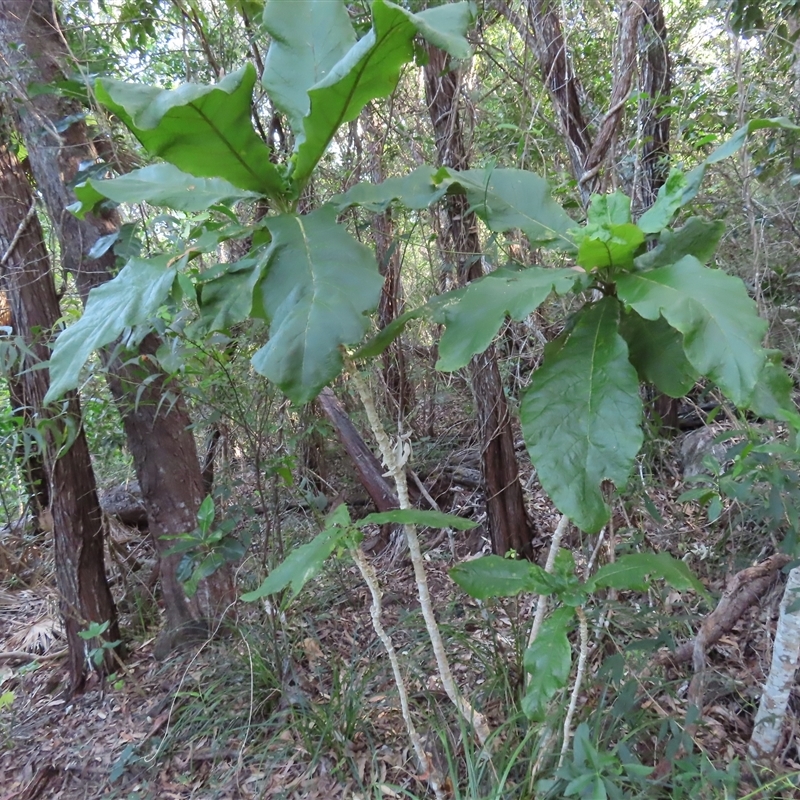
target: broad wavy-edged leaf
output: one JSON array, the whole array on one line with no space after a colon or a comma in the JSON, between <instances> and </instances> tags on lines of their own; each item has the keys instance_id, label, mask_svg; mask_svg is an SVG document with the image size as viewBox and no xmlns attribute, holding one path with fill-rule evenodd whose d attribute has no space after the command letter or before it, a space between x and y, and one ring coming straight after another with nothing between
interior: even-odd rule
<instances>
[{"instance_id":1,"label":"broad wavy-edged leaf","mask_svg":"<svg viewBox=\"0 0 800 800\"><path fill-rule=\"evenodd\" d=\"M627 342L629 351L629 359L636 369L641 379L654 385L663 393L675 398L685 396L695 383L699 375L688 360L684 351L683 337L661 317L655 320L643 319L635 310L621 316L620 332Z\"/></svg>"},{"instance_id":2,"label":"broad wavy-edged leaf","mask_svg":"<svg viewBox=\"0 0 800 800\"><path fill-rule=\"evenodd\" d=\"M169 266L171 260L167 255L150 259L132 258L114 279L95 288L90 292L84 313L80 320L63 331L58 337L48 365L50 374L50 386L44 402L50 402L60 398L65 392L78 387L80 372L94 351L115 341L126 329L142 324L154 316L170 295L177 272L177 265Z\"/></svg>"},{"instance_id":3,"label":"broad wavy-edged leaf","mask_svg":"<svg viewBox=\"0 0 800 800\"><path fill-rule=\"evenodd\" d=\"M254 131L251 118L252 91L256 78L255 68L250 64L226 76L217 85L185 84L173 90L163 90L152 86L102 79L97 82L96 91L98 100L120 118L151 154L159 156L184 171L199 177L219 177L242 189L267 194L277 198L284 195L284 182L277 168L270 161L270 150Z\"/></svg>"},{"instance_id":4,"label":"broad wavy-edged leaf","mask_svg":"<svg viewBox=\"0 0 800 800\"><path fill-rule=\"evenodd\" d=\"M264 8L262 25L272 39L264 64L262 83L272 103L286 116L295 135L303 136L303 118L308 115L310 108L309 89L322 80L336 63L346 55L356 42L356 36L345 3L340 0L271 0Z\"/></svg>"},{"instance_id":5,"label":"broad wavy-edged leaf","mask_svg":"<svg viewBox=\"0 0 800 800\"><path fill-rule=\"evenodd\" d=\"M90 179L74 188L78 202L67 208L78 217L82 218L95 207L100 200L107 198L117 203L135 204L141 202L187 212L199 212L219 203L259 197L258 193L240 189L222 178L199 178L184 172L170 164L158 164L142 168L113 179L104 180Z\"/></svg>"},{"instance_id":6,"label":"broad wavy-edged leaf","mask_svg":"<svg viewBox=\"0 0 800 800\"><path fill-rule=\"evenodd\" d=\"M663 185L659 188L656 200L651 207L644 212L636 223L643 232L650 234L657 233L668 227L678 210L683 204L683 198L687 183L687 179L683 172L676 169L672 169Z\"/></svg>"},{"instance_id":7,"label":"broad wavy-edged leaf","mask_svg":"<svg viewBox=\"0 0 800 800\"><path fill-rule=\"evenodd\" d=\"M537 565L525 560L515 560L495 555L491 555L458 564L451 569L449 574L456 584L475 599L484 600L494 597L512 597L522 592L541 594L550 594L559 582Z\"/></svg>"},{"instance_id":8,"label":"broad wavy-edged leaf","mask_svg":"<svg viewBox=\"0 0 800 800\"><path fill-rule=\"evenodd\" d=\"M296 193L302 190L340 125L355 119L369 101L389 95L396 88L402 66L414 58L414 39L417 34L459 59L468 58L471 50L464 36L473 18L474 7L468 2L451 3L414 14L386 0L375 0L372 4L373 26L326 75L323 79L309 90L310 110L303 120L303 136L297 136L292 179Z\"/></svg>"},{"instance_id":9,"label":"broad wavy-edged leaf","mask_svg":"<svg viewBox=\"0 0 800 800\"><path fill-rule=\"evenodd\" d=\"M573 329L545 352L545 362L533 375L521 404L520 414L524 438L541 483L559 509L585 531L596 532L607 520L610 514L599 485L607 478L618 485L624 484L643 441L640 425L642 413L638 377L628 358L627 346L618 331L619 305L613 298L606 298L582 311Z\"/></svg>"},{"instance_id":10,"label":"broad wavy-edged leaf","mask_svg":"<svg viewBox=\"0 0 800 800\"><path fill-rule=\"evenodd\" d=\"M593 196L587 212L587 220L588 224L612 226L617 225L624 225L632 222L630 197L619 191L607 194L597 194Z\"/></svg>"},{"instance_id":11,"label":"broad wavy-edged leaf","mask_svg":"<svg viewBox=\"0 0 800 800\"><path fill-rule=\"evenodd\" d=\"M747 406L765 362L765 351L760 347L767 325L758 315L755 303L748 295L742 281L720 270L707 268L693 256L685 256L674 264L652 270L621 275L617 280L617 292L620 299L646 319L656 320L661 314L670 325L683 334L685 355L697 372L713 380L733 402L742 407Z\"/></svg>"},{"instance_id":12,"label":"broad wavy-edged leaf","mask_svg":"<svg viewBox=\"0 0 800 800\"><path fill-rule=\"evenodd\" d=\"M707 591L685 563L675 558L665 551L661 553L638 553L619 556L615 562L603 565L590 580L587 584L587 590L593 591L599 588L611 588L626 590L646 591L652 578L662 579L668 584L679 591L693 590L704 597L708 597Z\"/></svg>"},{"instance_id":13,"label":"broad wavy-edged leaf","mask_svg":"<svg viewBox=\"0 0 800 800\"><path fill-rule=\"evenodd\" d=\"M203 336L213 331L224 331L247 319L252 311L254 290L263 273L266 262L266 254L260 254L226 265L226 270L210 280L202 284L200 298L200 317L192 326L191 335Z\"/></svg>"},{"instance_id":14,"label":"broad wavy-edged leaf","mask_svg":"<svg viewBox=\"0 0 800 800\"><path fill-rule=\"evenodd\" d=\"M568 634L572 627L574 616L572 608L558 608L544 622L535 641L524 653L524 667L531 677L521 704L523 711L532 722L543 722L547 716L548 705L557 692L565 687L571 670L572 658Z\"/></svg>"},{"instance_id":15,"label":"broad wavy-edged leaf","mask_svg":"<svg viewBox=\"0 0 800 800\"><path fill-rule=\"evenodd\" d=\"M397 509L384 512L373 513L368 515L357 523L357 527L363 527L369 524L376 524L381 525L389 523L408 525L416 525L434 528L453 528L459 530L468 530L477 527L478 523L468 519L434 510L416 509Z\"/></svg>"},{"instance_id":16,"label":"broad wavy-edged leaf","mask_svg":"<svg viewBox=\"0 0 800 800\"><path fill-rule=\"evenodd\" d=\"M575 245L569 231L575 227L575 223L552 197L548 183L542 178L524 169L491 169L458 171L448 170L450 177L442 181L451 191L459 187L466 193L471 208L485 223L491 231L498 232L519 229L526 235L532 246L543 246L574 251Z\"/></svg>"},{"instance_id":17,"label":"broad wavy-edged leaf","mask_svg":"<svg viewBox=\"0 0 800 800\"><path fill-rule=\"evenodd\" d=\"M361 341L369 325L367 314L377 306L383 282L372 251L355 240L336 220L336 209L326 206L306 215L279 215L266 221L273 238L266 272L256 291L270 325L270 340L251 359L256 371L273 381L296 403L310 402L340 371L343 364L339 346Z\"/></svg>"},{"instance_id":18,"label":"broad wavy-edged leaf","mask_svg":"<svg viewBox=\"0 0 800 800\"><path fill-rule=\"evenodd\" d=\"M760 416L770 419L781 420L791 425L795 431L800 431L800 415L792 397L793 389L793 381L783 368L782 361L783 353L779 351L767 351L767 359L749 404L753 412Z\"/></svg>"},{"instance_id":19,"label":"broad wavy-edged leaf","mask_svg":"<svg viewBox=\"0 0 800 800\"><path fill-rule=\"evenodd\" d=\"M713 257L726 226L721 220L709 220L699 217L690 217L682 227L674 231L666 229L661 232L657 247L635 259L637 269L646 270L673 264L686 255L692 255L705 265Z\"/></svg>"},{"instance_id":20,"label":"broad wavy-edged leaf","mask_svg":"<svg viewBox=\"0 0 800 800\"><path fill-rule=\"evenodd\" d=\"M290 599L298 595L306 583L319 573L324 563L349 531L350 519L346 504L340 504L326 519L326 528L310 542L293 550L280 565L273 570L256 590L242 595L242 601L251 602L289 587L291 591Z\"/></svg>"},{"instance_id":21,"label":"broad wavy-edged leaf","mask_svg":"<svg viewBox=\"0 0 800 800\"><path fill-rule=\"evenodd\" d=\"M395 203L401 204L407 208L417 210L425 209L443 197L447 188L437 179L445 171L424 165L403 176L388 178L381 183L361 182L351 187L348 191L333 198L331 202L340 212L354 206L376 213L382 213Z\"/></svg>"},{"instance_id":22,"label":"broad wavy-edged leaf","mask_svg":"<svg viewBox=\"0 0 800 800\"><path fill-rule=\"evenodd\" d=\"M453 371L465 366L473 355L484 351L491 343L507 316L517 321L523 320L548 298L551 293L564 294L574 290L577 284L585 285L590 279L587 274L573 269L550 269L532 267L520 270L501 269L472 282L467 286L442 297L444 301L435 313L437 320L444 322L446 328L439 345L439 359L436 368L443 371Z\"/></svg>"}]
</instances>

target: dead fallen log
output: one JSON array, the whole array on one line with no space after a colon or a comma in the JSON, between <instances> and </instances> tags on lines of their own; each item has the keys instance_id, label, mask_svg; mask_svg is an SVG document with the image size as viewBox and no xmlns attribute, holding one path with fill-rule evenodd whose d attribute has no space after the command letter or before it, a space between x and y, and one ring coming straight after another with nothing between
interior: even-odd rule
<instances>
[{"instance_id":1,"label":"dead fallen log","mask_svg":"<svg viewBox=\"0 0 800 800\"><path fill-rule=\"evenodd\" d=\"M100 503L104 513L119 520L121 523L130 527L145 528L148 524L147 516L138 482L132 482L114 487L100 492Z\"/></svg>"},{"instance_id":2,"label":"dead fallen log","mask_svg":"<svg viewBox=\"0 0 800 800\"><path fill-rule=\"evenodd\" d=\"M0 651L0 663L27 663L51 660L59 658L67 654L67 649L65 648L56 651L42 654L38 653L23 651Z\"/></svg>"},{"instance_id":3,"label":"dead fallen log","mask_svg":"<svg viewBox=\"0 0 800 800\"><path fill-rule=\"evenodd\" d=\"M377 458L366 444L330 387L325 387L317 398L317 402L337 433L358 474L359 479L378 510L382 512L398 508L399 502L395 493L384 476L384 470Z\"/></svg>"},{"instance_id":4,"label":"dead fallen log","mask_svg":"<svg viewBox=\"0 0 800 800\"><path fill-rule=\"evenodd\" d=\"M700 656L704 657L706 650L717 642L732 629L734 625L747 609L758 602L774 582L779 571L792 560L790 556L780 553L772 556L760 563L742 570L731 578L716 608L703 622L696 638L681 645L673 652L660 652L654 660L657 665L677 665L699 660Z\"/></svg>"}]
</instances>

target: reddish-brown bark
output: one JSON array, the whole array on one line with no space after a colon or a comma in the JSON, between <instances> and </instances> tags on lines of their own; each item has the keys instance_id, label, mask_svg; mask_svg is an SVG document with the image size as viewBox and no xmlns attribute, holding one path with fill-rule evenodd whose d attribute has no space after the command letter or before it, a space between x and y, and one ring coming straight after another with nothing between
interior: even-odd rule
<instances>
[{"instance_id":1,"label":"reddish-brown bark","mask_svg":"<svg viewBox=\"0 0 800 800\"><path fill-rule=\"evenodd\" d=\"M482 468L489 529L494 552L502 555L511 549L528 558L532 557L532 527L525 508L515 451L511 420L497 363L494 345L475 357L470 364L471 381L482 444ZM429 63L425 67L426 98L435 135L439 164L457 169L468 169L468 158L458 108L458 71L448 69L446 54L437 48L429 47ZM458 280L461 285L484 275L477 221L464 195L449 195L445 202L447 225L441 244L442 252L448 252L455 263Z\"/></svg>"},{"instance_id":2,"label":"reddish-brown bark","mask_svg":"<svg viewBox=\"0 0 800 800\"><path fill-rule=\"evenodd\" d=\"M91 662L88 657L89 649L99 646L98 640L86 642L78 635L91 623L109 623L104 637L109 641L119 640L116 609L106 579L104 564L102 512L99 503L77 395L71 392L65 399L66 411L60 416L51 415L42 403L49 384L48 370L33 368L49 358L48 343L54 327L61 315L41 227L35 213L30 213L34 202L30 185L15 155L6 147L0 147L0 254L15 327L30 349L18 375L33 422L37 423L46 440L45 459L53 526L56 575L69 651L70 688L74 692L83 689ZM112 648L103 651L100 669L109 673L114 667Z\"/></svg>"},{"instance_id":3,"label":"reddish-brown bark","mask_svg":"<svg viewBox=\"0 0 800 800\"><path fill-rule=\"evenodd\" d=\"M317 398L317 403L333 426L357 471L361 482L378 510L385 511L398 508L399 504L397 497L384 476L384 470L376 457L368 447L331 389L326 386Z\"/></svg>"},{"instance_id":4,"label":"reddish-brown bark","mask_svg":"<svg viewBox=\"0 0 800 800\"><path fill-rule=\"evenodd\" d=\"M160 557L160 574L167 618L167 636L174 641L176 628L197 631L196 621L203 616L214 618L234 600L231 576L224 568L202 584L196 598L189 602L175 573L180 556L166 554L172 545L168 538L196 528L196 511L203 497L202 474L189 417L178 387L161 372L152 357L160 342L152 333L140 345L138 365L134 368L104 354L110 388L122 416L129 448L132 454L149 521L150 533ZM23 103L15 114L17 126L25 141L33 174L59 240L62 267L73 273L84 302L91 289L110 279L116 267L113 249L94 259L88 254L99 237L116 233L120 220L114 212L78 219L65 210L75 199L69 186L83 164L95 162L98 156L77 102L54 94L42 94ZM49 0L36 0L23 6L11 0L0 0L0 50L16 71L21 86L34 81L49 84L62 78L68 53ZM75 121L59 134L57 122L75 116Z\"/></svg>"}]
</instances>

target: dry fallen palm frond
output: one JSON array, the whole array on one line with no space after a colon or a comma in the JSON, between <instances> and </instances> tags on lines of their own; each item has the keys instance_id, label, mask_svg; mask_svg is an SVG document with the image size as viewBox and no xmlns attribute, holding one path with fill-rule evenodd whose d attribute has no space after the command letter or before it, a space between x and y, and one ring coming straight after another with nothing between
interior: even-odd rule
<instances>
[{"instance_id":1,"label":"dry fallen palm frond","mask_svg":"<svg viewBox=\"0 0 800 800\"><path fill-rule=\"evenodd\" d=\"M9 637L6 643L9 649L39 654L46 654L63 636L63 627L60 619L45 613L30 623L23 625Z\"/></svg>"}]
</instances>

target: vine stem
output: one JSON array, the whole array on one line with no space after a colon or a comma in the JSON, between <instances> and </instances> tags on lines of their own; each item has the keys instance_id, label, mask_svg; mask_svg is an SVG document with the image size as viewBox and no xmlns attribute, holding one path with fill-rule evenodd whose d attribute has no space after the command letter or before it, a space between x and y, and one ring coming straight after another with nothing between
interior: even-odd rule
<instances>
[{"instance_id":1,"label":"vine stem","mask_svg":"<svg viewBox=\"0 0 800 800\"><path fill-rule=\"evenodd\" d=\"M560 770L567 752L572 733L571 728L586 667L589 645L588 621L582 606L577 606L575 610L579 623L580 648L575 680L563 728L564 734L558 765Z\"/></svg>"},{"instance_id":2,"label":"vine stem","mask_svg":"<svg viewBox=\"0 0 800 800\"><path fill-rule=\"evenodd\" d=\"M371 593L372 600L370 612L374 630L384 646L390 662L401 705L401 710L409 739L414 749L420 769L427 778L438 800L444 800L445 796L441 786L440 778L425 749L411 717L406 686L400 668L398 657L391 638L382 625L382 612L381 591L375 569L367 559L360 547L352 547L350 553Z\"/></svg>"},{"instance_id":3,"label":"vine stem","mask_svg":"<svg viewBox=\"0 0 800 800\"><path fill-rule=\"evenodd\" d=\"M403 528L411 559L418 592L419 602L436 661L439 675L446 693L464 719L471 725L481 745L485 747L491 735L491 730L484 716L473 708L460 692L455 682L432 605L424 562L415 525L404 525ZM399 440L397 448L393 447L377 412L372 395L364 380L348 359L347 368L363 405L387 470L394 480L401 509L411 509L412 505L409 498L405 467L409 452Z\"/></svg>"}]
</instances>

